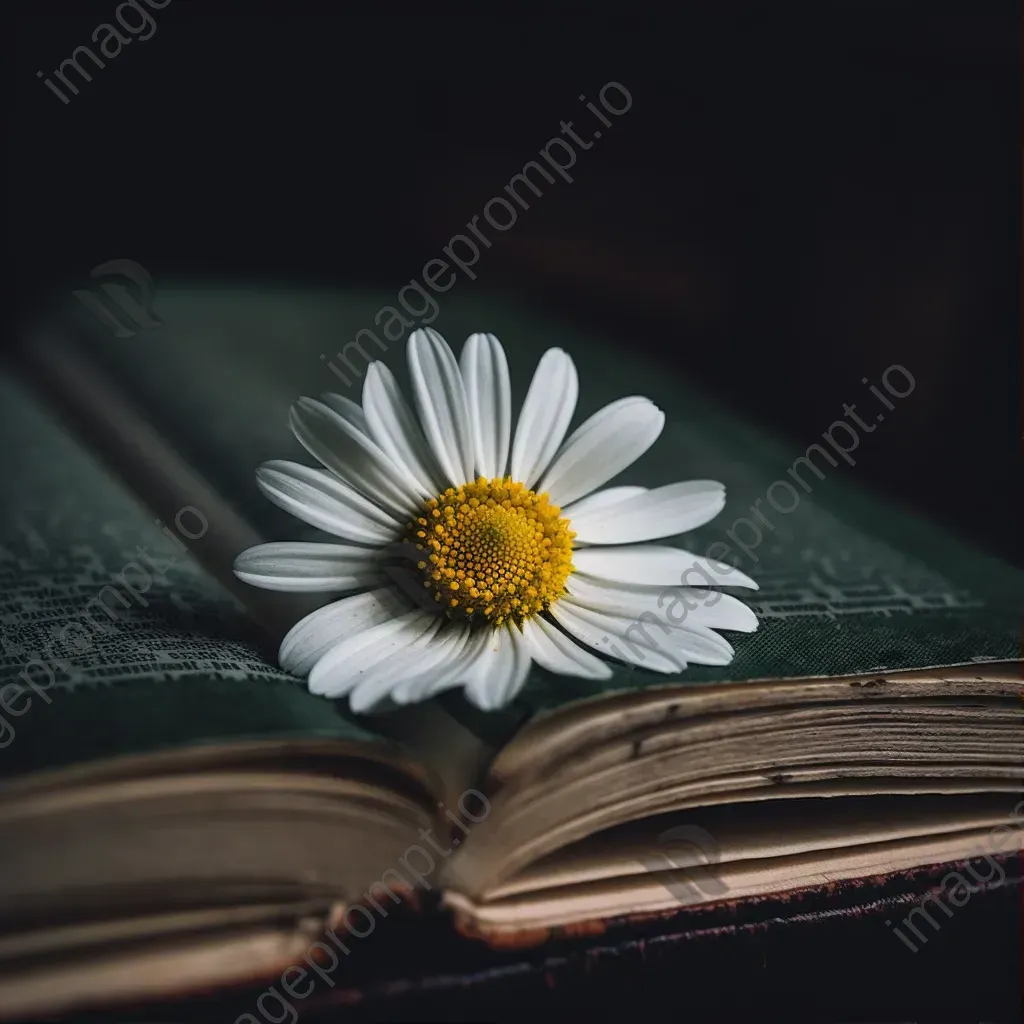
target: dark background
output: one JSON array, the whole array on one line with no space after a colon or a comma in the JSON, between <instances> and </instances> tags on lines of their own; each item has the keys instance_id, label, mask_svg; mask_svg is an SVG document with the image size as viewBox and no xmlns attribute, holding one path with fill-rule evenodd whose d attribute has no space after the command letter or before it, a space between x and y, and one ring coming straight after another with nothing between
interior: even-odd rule
<instances>
[{"instance_id":1,"label":"dark background","mask_svg":"<svg viewBox=\"0 0 1024 1024\"><path fill-rule=\"evenodd\" d=\"M982 3L690 4L682 16L492 16L441 13L333 14L324 6L177 0L156 12L153 38L133 41L64 106L35 75L51 72L115 12L114 0L81 0L72 7L38 2L17 22L7 200L14 274L22 313L56 284L85 281L91 266L116 257L131 257L160 279L398 286L412 278L570 120L585 139L597 124L584 105L610 80L626 86L634 103L575 163L572 184L557 180L481 258L474 287L507 288L664 355L738 408L792 436L796 456L841 415L843 402L872 401L860 380L902 363L918 382L914 394L861 445L857 478L918 506L989 548L1023 562L1020 523L1019 11L1017 5Z\"/></svg>"}]
</instances>

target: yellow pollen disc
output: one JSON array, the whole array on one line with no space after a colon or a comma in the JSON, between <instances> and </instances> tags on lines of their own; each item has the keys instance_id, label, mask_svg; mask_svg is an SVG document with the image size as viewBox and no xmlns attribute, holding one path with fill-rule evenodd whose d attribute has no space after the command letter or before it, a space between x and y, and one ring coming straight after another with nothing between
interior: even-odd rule
<instances>
[{"instance_id":1,"label":"yellow pollen disc","mask_svg":"<svg viewBox=\"0 0 1024 1024\"><path fill-rule=\"evenodd\" d=\"M408 525L406 537L421 554L417 566L425 585L448 617L463 617L497 627L508 620L519 623L545 609L563 594L566 580L574 568L571 562L573 533L558 507L550 504L546 494L538 494L517 481L479 478L474 482L450 489L424 503L417 517Z\"/></svg>"}]
</instances>

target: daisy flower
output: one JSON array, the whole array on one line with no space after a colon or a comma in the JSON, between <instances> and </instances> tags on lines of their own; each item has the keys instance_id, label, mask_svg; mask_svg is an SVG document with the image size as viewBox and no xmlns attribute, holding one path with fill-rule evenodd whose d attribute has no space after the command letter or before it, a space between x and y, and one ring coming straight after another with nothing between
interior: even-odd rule
<instances>
[{"instance_id":1,"label":"daisy flower","mask_svg":"<svg viewBox=\"0 0 1024 1024\"><path fill-rule=\"evenodd\" d=\"M664 427L664 415L647 397L625 397L600 409L566 438L578 397L578 376L570 355L559 349L547 350L537 367L513 432L509 371L503 347L492 334L472 334L457 359L441 335L430 329L414 331L407 346L414 403L411 407L388 368L379 361L368 365L360 404L336 394L298 400L289 414L292 431L323 469L271 460L257 470L257 485L270 500L304 522L339 538L341 543L265 543L238 556L233 571L246 583L273 590L348 594L299 620L280 644L281 667L308 680L312 693L349 699L353 711L424 700L445 689L462 686L468 699L484 710L504 706L521 690L533 662L552 672L595 680L611 677L609 658L658 672L678 673L690 663L725 665L734 651L716 629L754 631L758 619L745 604L710 587L757 585L733 566L651 541L683 533L707 523L724 507L724 486L702 479L659 487L603 486L651 447Z\"/></svg>"}]
</instances>

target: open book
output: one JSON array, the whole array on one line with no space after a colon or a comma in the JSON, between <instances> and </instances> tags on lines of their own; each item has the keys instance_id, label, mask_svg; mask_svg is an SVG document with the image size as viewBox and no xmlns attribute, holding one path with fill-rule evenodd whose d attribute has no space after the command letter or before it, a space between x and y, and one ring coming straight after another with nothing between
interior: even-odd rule
<instances>
[{"instance_id":1,"label":"open book","mask_svg":"<svg viewBox=\"0 0 1024 1024\"><path fill-rule=\"evenodd\" d=\"M648 394L668 415L661 442L619 481L653 486L683 477L724 481L726 510L684 543L742 568L761 588L744 596L761 620L757 633L735 635L735 661L667 676L615 663L611 678L596 684L535 669L511 707L485 715L455 693L389 714L355 716L276 667L276 646L286 629L319 602L245 587L230 572L236 554L257 541L318 536L263 500L253 482L256 465L273 457L308 461L286 428L293 400L333 390L356 400L368 359L382 358L401 374L403 344L366 334L389 296L163 288L154 306L160 325L125 338L84 308L25 337L20 371L0 378L0 425L7 498L0 537L5 576L0 677L0 810L5 838L0 875L0 1013L15 1016L144 999L273 977L338 956L404 900L493 946L528 946L558 935L593 932L614 918L755 898L1011 852L1022 845L1021 575L857 487L858 460L870 458L871 432L851 423L795 448L767 437L619 339L592 339L501 300L448 301L439 327L456 343L474 330L494 331L509 349L515 403L543 349L556 344L573 353L581 372L581 417L623 393ZM612 642L652 645L672 624L648 613ZM864 386L860 416L898 416L904 377L880 401Z\"/></svg>"}]
</instances>

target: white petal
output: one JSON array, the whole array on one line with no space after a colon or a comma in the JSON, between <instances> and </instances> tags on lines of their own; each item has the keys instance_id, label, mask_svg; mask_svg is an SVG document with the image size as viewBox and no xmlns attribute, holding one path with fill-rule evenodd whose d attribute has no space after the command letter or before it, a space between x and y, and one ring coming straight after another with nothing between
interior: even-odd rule
<instances>
[{"instance_id":1,"label":"white petal","mask_svg":"<svg viewBox=\"0 0 1024 1024\"><path fill-rule=\"evenodd\" d=\"M599 490L575 502L569 503L561 508L562 515L572 520L578 517L587 515L599 509L604 510L614 505L641 494L647 493L647 488L635 486L618 486Z\"/></svg>"},{"instance_id":2,"label":"white petal","mask_svg":"<svg viewBox=\"0 0 1024 1024\"><path fill-rule=\"evenodd\" d=\"M686 667L686 661L670 648L658 646L658 639L633 628L636 624L631 617L605 614L578 604L568 597L563 597L551 606L550 613L564 628L583 643L606 655L634 665L665 673L678 673Z\"/></svg>"},{"instance_id":3,"label":"white petal","mask_svg":"<svg viewBox=\"0 0 1024 1024\"><path fill-rule=\"evenodd\" d=\"M680 651L689 663L722 666L729 664L735 653L732 644L709 627L693 623L688 620L683 628L671 635L674 649Z\"/></svg>"},{"instance_id":4,"label":"white petal","mask_svg":"<svg viewBox=\"0 0 1024 1024\"><path fill-rule=\"evenodd\" d=\"M573 562L577 572L593 577L619 582L651 585L668 584L747 587L758 590L757 583L728 563L702 557L682 549L655 544L641 544L616 547L594 547L573 551Z\"/></svg>"},{"instance_id":5,"label":"white petal","mask_svg":"<svg viewBox=\"0 0 1024 1024\"><path fill-rule=\"evenodd\" d=\"M439 649L443 652L444 648L438 643L437 635L445 621L440 616L434 615L434 622L407 646L398 650L362 672L357 683L349 695L350 709L356 713L364 713L371 710L387 698L393 698L395 688L412 674L419 674L425 661L435 660Z\"/></svg>"},{"instance_id":6,"label":"white petal","mask_svg":"<svg viewBox=\"0 0 1024 1024\"><path fill-rule=\"evenodd\" d=\"M651 446L660 434L665 422L664 413L646 398L635 396L619 399L595 413L569 437L542 478L536 490L547 493L556 505L568 504L596 489L630 465Z\"/></svg>"},{"instance_id":7,"label":"white petal","mask_svg":"<svg viewBox=\"0 0 1024 1024\"><path fill-rule=\"evenodd\" d=\"M538 616L523 622L523 636L529 647L532 659L547 670L558 674L593 679L606 679L612 675L611 667L606 663L584 649L546 620Z\"/></svg>"},{"instance_id":8,"label":"white petal","mask_svg":"<svg viewBox=\"0 0 1024 1024\"><path fill-rule=\"evenodd\" d=\"M698 480L676 483L653 489L605 508L578 514L570 520L579 541L590 544L627 544L676 535L697 528L714 518L725 505L725 492L723 484L713 481Z\"/></svg>"},{"instance_id":9,"label":"white petal","mask_svg":"<svg viewBox=\"0 0 1024 1024\"><path fill-rule=\"evenodd\" d=\"M384 580L380 570L381 556L375 549L335 544L295 542L272 542L251 547L237 556L234 563L234 574L244 582L270 590L295 592L344 591L380 584Z\"/></svg>"},{"instance_id":10,"label":"white petal","mask_svg":"<svg viewBox=\"0 0 1024 1024\"><path fill-rule=\"evenodd\" d=\"M325 393L320 396L322 402L341 416L362 433L369 435L367 419L363 409L358 403L346 397L336 393Z\"/></svg>"},{"instance_id":11,"label":"white petal","mask_svg":"<svg viewBox=\"0 0 1024 1024\"><path fill-rule=\"evenodd\" d=\"M462 673L466 698L486 711L487 688L489 683L502 687L514 670L514 656L510 640L505 629L501 628L486 632L486 642L476 652L476 656L464 667Z\"/></svg>"},{"instance_id":12,"label":"white petal","mask_svg":"<svg viewBox=\"0 0 1024 1024\"><path fill-rule=\"evenodd\" d=\"M561 349L554 348L545 352L536 369L518 420L512 451L510 474L512 479L530 486L543 474L560 446L573 416L578 396L578 376L572 358Z\"/></svg>"},{"instance_id":13,"label":"white petal","mask_svg":"<svg viewBox=\"0 0 1024 1024\"><path fill-rule=\"evenodd\" d=\"M282 460L275 460L262 465L256 472L257 485L269 500L302 521L327 532L359 543L378 545L390 542L400 531L403 524L346 483L321 470Z\"/></svg>"},{"instance_id":14,"label":"white petal","mask_svg":"<svg viewBox=\"0 0 1024 1024\"><path fill-rule=\"evenodd\" d=\"M300 676L306 676L313 666L326 651L350 635L358 634L372 626L396 618L405 607L397 591L386 587L335 601L305 616L286 634L280 646L279 661L284 670Z\"/></svg>"},{"instance_id":15,"label":"white petal","mask_svg":"<svg viewBox=\"0 0 1024 1024\"><path fill-rule=\"evenodd\" d=\"M449 659L441 663L427 677L422 677L409 689L406 702L423 701L441 692L466 684L471 676L473 667L490 642L492 634L490 630L478 629L471 629L463 645L458 650L453 650Z\"/></svg>"},{"instance_id":16,"label":"white petal","mask_svg":"<svg viewBox=\"0 0 1024 1024\"><path fill-rule=\"evenodd\" d=\"M467 623L453 623L438 633L429 647L415 665L397 681L390 694L391 699L398 704L412 703L422 699L422 694L445 681L456 667L471 638L478 636Z\"/></svg>"},{"instance_id":17,"label":"white petal","mask_svg":"<svg viewBox=\"0 0 1024 1024\"><path fill-rule=\"evenodd\" d=\"M574 573L569 582L569 598L577 608L581 607L619 620L618 642L622 644L640 644L656 647L681 661L724 666L731 661L734 651L729 642L712 631L712 627L733 628L756 628L756 616L738 600L716 591L682 587L657 587L617 584L590 579Z\"/></svg>"},{"instance_id":18,"label":"white petal","mask_svg":"<svg viewBox=\"0 0 1024 1024\"><path fill-rule=\"evenodd\" d=\"M513 699L525 683L531 663L529 649L518 630L510 626L505 626L494 631L489 642L469 669L465 692L467 699L482 710L489 711L504 707Z\"/></svg>"},{"instance_id":19,"label":"white petal","mask_svg":"<svg viewBox=\"0 0 1024 1024\"><path fill-rule=\"evenodd\" d=\"M498 339L492 334L475 333L469 337L462 351L460 364L467 400L476 471L488 479L504 477L507 467L511 425L511 392L508 368L505 353Z\"/></svg>"},{"instance_id":20,"label":"white petal","mask_svg":"<svg viewBox=\"0 0 1024 1024\"><path fill-rule=\"evenodd\" d=\"M331 472L393 514L406 515L420 503L420 498L403 472L378 445L335 411L318 401L302 397L293 406L289 416L292 429L300 443Z\"/></svg>"},{"instance_id":21,"label":"white petal","mask_svg":"<svg viewBox=\"0 0 1024 1024\"><path fill-rule=\"evenodd\" d=\"M691 625L752 631L757 628L757 617L743 602L732 596L713 590L679 586L652 586L612 582L574 573L567 582L567 592L575 603L612 615L627 617L634 621L643 616L655 626L660 624L663 630L686 628Z\"/></svg>"},{"instance_id":22,"label":"white petal","mask_svg":"<svg viewBox=\"0 0 1024 1024\"><path fill-rule=\"evenodd\" d=\"M403 395L395 377L385 365L379 361L370 364L365 378L363 392L364 410L370 436L393 461L404 470L423 498L435 496L442 490L440 471L412 410Z\"/></svg>"},{"instance_id":23,"label":"white petal","mask_svg":"<svg viewBox=\"0 0 1024 1024\"><path fill-rule=\"evenodd\" d=\"M416 406L424 432L441 467L451 484L458 486L473 479L473 456L468 407L462 377L454 356L444 339L430 328L413 331L408 344L408 359Z\"/></svg>"},{"instance_id":24,"label":"white petal","mask_svg":"<svg viewBox=\"0 0 1024 1024\"><path fill-rule=\"evenodd\" d=\"M697 604L687 621L704 627L733 630L743 632L755 632L760 625L756 614L750 607L734 596L704 589L694 588L690 592L690 599Z\"/></svg>"},{"instance_id":25,"label":"white petal","mask_svg":"<svg viewBox=\"0 0 1024 1024\"><path fill-rule=\"evenodd\" d=\"M364 675L396 653L408 647L429 629L438 627L438 615L416 610L377 624L348 636L330 648L314 665L309 675L309 688L312 693L332 697L345 695L361 682Z\"/></svg>"}]
</instances>

